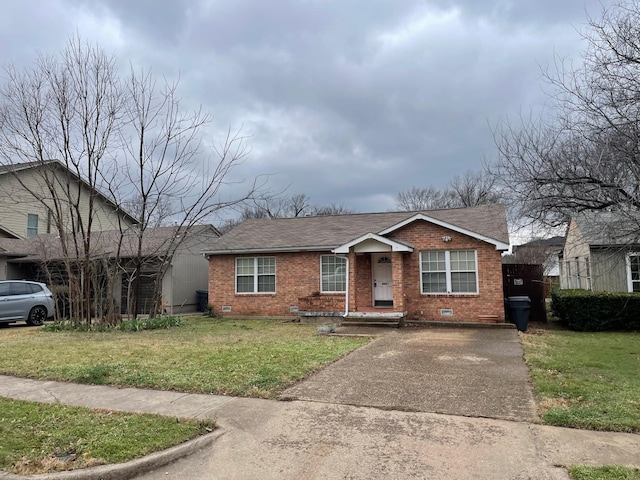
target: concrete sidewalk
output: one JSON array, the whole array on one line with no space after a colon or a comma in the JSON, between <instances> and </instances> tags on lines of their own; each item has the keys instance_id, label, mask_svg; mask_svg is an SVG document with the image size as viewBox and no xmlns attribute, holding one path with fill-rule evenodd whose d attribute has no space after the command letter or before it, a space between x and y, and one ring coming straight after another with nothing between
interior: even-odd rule
<instances>
[{"instance_id":1,"label":"concrete sidewalk","mask_svg":"<svg viewBox=\"0 0 640 480\"><path fill-rule=\"evenodd\" d=\"M640 435L583 431L516 422L425 413L416 413L332 404L297 401L287 402L99 386L89 386L0 376L0 396L34 401L188 417L216 419L219 426L218 437L213 444L167 466L145 473L140 468L135 478L148 480L193 478L202 479L368 479L383 478L406 479L567 479L566 471L557 465L578 464L620 464L640 466ZM102 475L94 478L126 478L116 472L116 476ZM65 478L63 474L39 478Z\"/></svg>"}]
</instances>

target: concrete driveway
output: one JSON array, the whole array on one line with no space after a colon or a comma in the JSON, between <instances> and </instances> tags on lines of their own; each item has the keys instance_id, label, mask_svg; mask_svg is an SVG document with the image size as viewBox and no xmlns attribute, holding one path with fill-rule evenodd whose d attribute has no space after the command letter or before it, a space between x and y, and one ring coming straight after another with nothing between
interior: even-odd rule
<instances>
[{"instance_id":1,"label":"concrete driveway","mask_svg":"<svg viewBox=\"0 0 640 480\"><path fill-rule=\"evenodd\" d=\"M536 419L536 407L533 391L518 334L515 329L465 328L441 328L409 329L392 330L368 345L347 356L285 391L281 399L311 401L360 406L371 406L397 410L429 412L513 420L530 421Z\"/></svg>"}]
</instances>

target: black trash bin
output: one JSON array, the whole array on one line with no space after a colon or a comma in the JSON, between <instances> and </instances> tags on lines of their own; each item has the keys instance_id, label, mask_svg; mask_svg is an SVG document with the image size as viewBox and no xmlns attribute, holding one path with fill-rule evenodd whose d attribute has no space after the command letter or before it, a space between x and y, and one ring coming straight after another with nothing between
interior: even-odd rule
<instances>
[{"instance_id":1,"label":"black trash bin","mask_svg":"<svg viewBox=\"0 0 640 480\"><path fill-rule=\"evenodd\" d=\"M208 302L208 291L204 290L196 290L197 304L197 311L201 312L205 312Z\"/></svg>"},{"instance_id":2,"label":"black trash bin","mask_svg":"<svg viewBox=\"0 0 640 480\"><path fill-rule=\"evenodd\" d=\"M515 324L519 331L526 331L527 329L531 305L531 299L527 296L512 296L507 298L508 308L508 314L510 322Z\"/></svg>"}]
</instances>

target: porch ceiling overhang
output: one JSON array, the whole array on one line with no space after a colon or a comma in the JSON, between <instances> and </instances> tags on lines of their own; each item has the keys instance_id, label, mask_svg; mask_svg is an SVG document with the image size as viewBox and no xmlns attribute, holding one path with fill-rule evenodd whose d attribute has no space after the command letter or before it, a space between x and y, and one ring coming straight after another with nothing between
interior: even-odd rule
<instances>
[{"instance_id":1,"label":"porch ceiling overhang","mask_svg":"<svg viewBox=\"0 0 640 480\"><path fill-rule=\"evenodd\" d=\"M14 232L4 227L0 226L0 234L1 234L6 237L12 239L19 239L20 237Z\"/></svg>"},{"instance_id":2,"label":"porch ceiling overhang","mask_svg":"<svg viewBox=\"0 0 640 480\"><path fill-rule=\"evenodd\" d=\"M348 254L351 247L354 247L354 251L358 253L365 252L386 252L390 251L407 252L413 252L413 246L391 239L382 236L374 233L368 233L349 242L339 246L332 250L335 254Z\"/></svg>"},{"instance_id":3,"label":"porch ceiling overhang","mask_svg":"<svg viewBox=\"0 0 640 480\"><path fill-rule=\"evenodd\" d=\"M413 222L420 220L432 223L448 229L494 245L496 250L505 251L509 249L509 244L497 240L478 233L428 216L421 213L419 213L409 218L380 232L380 235L384 235L388 234Z\"/></svg>"}]
</instances>

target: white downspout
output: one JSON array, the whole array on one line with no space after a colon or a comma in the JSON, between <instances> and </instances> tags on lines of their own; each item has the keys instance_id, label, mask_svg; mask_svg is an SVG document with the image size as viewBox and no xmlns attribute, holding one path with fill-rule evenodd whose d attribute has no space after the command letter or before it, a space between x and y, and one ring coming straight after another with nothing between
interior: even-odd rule
<instances>
[{"instance_id":1,"label":"white downspout","mask_svg":"<svg viewBox=\"0 0 640 480\"><path fill-rule=\"evenodd\" d=\"M350 272L349 263L349 257L345 255L346 265L346 279L345 300L345 311L343 317L345 318L348 316L349 312L349 270Z\"/></svg>"}]
</instances>

